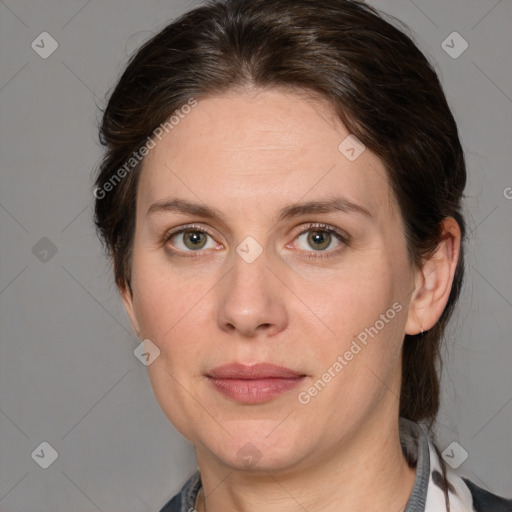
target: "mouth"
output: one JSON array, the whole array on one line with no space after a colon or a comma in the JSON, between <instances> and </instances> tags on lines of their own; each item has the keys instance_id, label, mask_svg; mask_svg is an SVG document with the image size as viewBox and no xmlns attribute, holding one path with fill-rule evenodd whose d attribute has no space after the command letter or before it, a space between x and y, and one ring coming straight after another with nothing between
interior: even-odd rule
<instances>
[{"instance_id":1,"label":"mouth","mask_svg":"<svg viewBox=\"0 0 512 512\"><path fill-rule=\"evenodd\" d=\"M217 367L208 372L206 376L213 388L223 395L239 403L246 404L259 404L269 401L299 385L307 376L288 368L267 363L260 363L249 366L237 363Z\"/></svg>"}]
</instances>

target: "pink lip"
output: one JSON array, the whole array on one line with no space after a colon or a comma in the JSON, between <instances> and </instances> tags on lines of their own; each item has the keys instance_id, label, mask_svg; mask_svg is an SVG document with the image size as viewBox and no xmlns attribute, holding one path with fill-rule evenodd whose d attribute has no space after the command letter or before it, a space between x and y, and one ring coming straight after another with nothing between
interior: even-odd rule
<instances>
[{"instance_id":1,"label":"pink lip","mask_svg":"<svg viewBox=\"0 0 512 512\"><path fill-rule=\"evenodd\" d=\"M234 400L246 404L256 404L265 402L297 386L306 376L290 369L268 363L260 363L249 366L237 363L217 367L207 373L207 377L217 391Z\"/></svg>"}]
</instances>

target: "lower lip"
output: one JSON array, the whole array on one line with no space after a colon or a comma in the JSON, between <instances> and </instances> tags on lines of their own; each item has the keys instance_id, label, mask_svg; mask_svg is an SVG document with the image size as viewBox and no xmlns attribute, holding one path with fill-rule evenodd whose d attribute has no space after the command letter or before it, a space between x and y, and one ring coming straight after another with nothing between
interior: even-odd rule
<instances>
[{"instance_id":1,"label":"lower lip","mask_svg":"<svg viewBox=\"0 0 512 512\"><path fill-rule=\"evenodd\" d=\"M305 376L299 376L295 378L267 378L250 380L240 379L219 379L209 378L210 381L219 392L238 402L245 404L257 404L266 402L296 387L304 380Z\"/></svg>"}]
</instances>

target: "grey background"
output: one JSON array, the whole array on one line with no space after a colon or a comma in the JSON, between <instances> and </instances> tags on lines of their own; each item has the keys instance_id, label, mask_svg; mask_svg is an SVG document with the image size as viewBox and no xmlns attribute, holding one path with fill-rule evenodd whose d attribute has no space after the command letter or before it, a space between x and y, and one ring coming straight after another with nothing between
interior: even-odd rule
<instances>
[{"instance_id":1,"label":"grey background","mask_svg":"<svg viewBox=\"0 0 512 512\"><path fill-rule=\"evenodd\" d=\"M153 396L144 367L132 353L137 345L92 225L92 173L102 153L97 140L98 110L133 50L175 16L198 4L184 1L21 0L0 1L1 76L0 81L1 180L0 205L1 244L0 297L2 340L0 358L0 510L6 512L157 511L181 486L196 467L192 449L166 419ZM435 63L460 129L469 169L466 209L470 230L466 284L457 315L448 332L443 379L443 405L437 430L441 450L456 440L470 455L459 470L483 487L502 494L512 495L512 371L512 280L509 266L512 259L511 213L512 207L511 139L512 89L510 51L512 44L512 3L507 0L467 0L437 1L384 0L371 3L407 23L421 49ZM60 46L51 56L43 60L30 46L43 30L50 33ZM30 455L45 440L58 452L58 459L47 469L42 469ZM455 30L470 44L467 50L455 60L440 45Z\"/></svg>"}]
</instances>

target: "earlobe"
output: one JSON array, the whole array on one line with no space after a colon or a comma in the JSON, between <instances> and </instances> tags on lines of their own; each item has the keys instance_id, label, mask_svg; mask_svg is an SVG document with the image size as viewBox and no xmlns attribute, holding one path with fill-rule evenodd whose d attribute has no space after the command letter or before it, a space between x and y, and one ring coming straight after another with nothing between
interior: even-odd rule
<instances>
[{"instance_id":1,"label":"earlobe","mask_svg":"<svg viewBox=\"0 0 512 512\"><path fill-rule=\"evenodd\" d=\"M130 320L132 326L138 338L140 338L140 330L135 311L133 300L133 296L130 288L128 282L124 287L119 289L120 295L126 311Z\"/></svg>"},{"instance_id":2,"label":"earlobe","mask_svg":"<svg viewBox=\"0 0 512 512\"><path fill-rule=\"evenodd\" d=\"M441 225L441 234L440 241L435 251L424 263L422 268L418 270L416 286L412 296L405 330L406 334L414 335L432 328L440 318L449 298L460 252L461 234L460 228L455 219L449 217L444 219Z\"/></svg>"}]
</instances>

